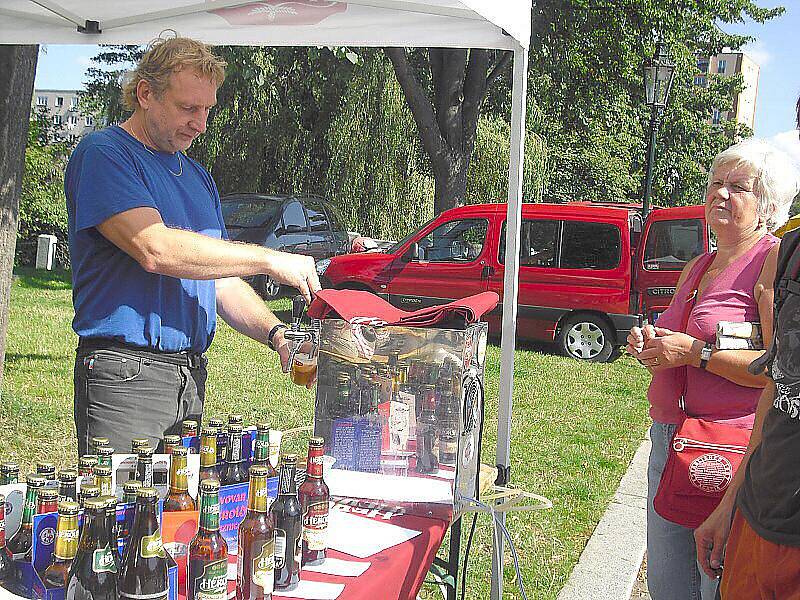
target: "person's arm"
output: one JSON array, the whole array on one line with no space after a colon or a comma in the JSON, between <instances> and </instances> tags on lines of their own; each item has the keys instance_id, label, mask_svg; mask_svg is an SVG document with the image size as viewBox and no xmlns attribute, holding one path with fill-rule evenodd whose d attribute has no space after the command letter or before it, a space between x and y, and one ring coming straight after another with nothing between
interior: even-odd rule
<instances>
[{"instance_id":1,"label":"person's arm","mask_svg":"<svg viewBox=\"0 0 800 600\"><path fill-rule=\"evenodd\" d=\"M760 397L757 408L752 432L746 453L733 479L729 485L719 505L704 522L694 532L696 545L697 559L704 571L711 577L718 577L721 573L720 569L722 562L726 543L729 535L732 516L738 491L744 480L747 465L754 451L761 444L763 423L766 416L773 404L775 393L774 383L770 380Z\"/></svg>"},{"instance_id":2,"label":"person's arm","mask_svg":"<svg viewBox=\"0 0 800 600\"><path fill-rule=\"evenodd\" d=\"M312 257L279 252L256 245L225 241L189 231L167 227L163 222L158 211L152 208L141 207L124 211L107 219L97 226L98 231L107 239L132 257L148 272L180 278L204 280L253 275L265 273L277 281L298 289L310 303L312 294L321 288Z\"/></svg>"}]
</instances>

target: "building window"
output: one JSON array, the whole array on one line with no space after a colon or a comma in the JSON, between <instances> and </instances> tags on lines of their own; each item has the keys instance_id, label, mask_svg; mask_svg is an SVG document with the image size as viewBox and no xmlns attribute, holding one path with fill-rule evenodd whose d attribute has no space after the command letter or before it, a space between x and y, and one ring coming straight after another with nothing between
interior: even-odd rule
<instances>
[{"instance_id":1,"label":"building window","mask_svg":"<svg viewBox=\"0 0 800 600\"><path fill-rule=\"evenodd\" d=\"M707 73L709 69L709 59L707 58L700 58L697 62L697 66L698 70L702 73Z\"/></svg>"},{"instance_id":2,"label":"building window","mask_svg":"<svg viewBox=\"0 0 800 600\"><path fill-rule=\"evenodd\" d=\"M726 60L724 59L719 59L718 62L718 73L723 74L725 74L726 70Z\"/></svg>"},{"instance_id":3,"label":"building window","mask_svg":"<svg viewBox=\"0 0 800 600\"><path fill-rule=\"evenodd\" d=\"M71 126L77 126L78 122L78 116L73 114L68 116L68 124Z\"/></svg>"},{"instance_id":4,"label":"building window","mask_svg":"<svg viewBox=\"0 0 800 600\"><path fill-rule=\"evenodd\" d=\"M94 120L93 116L86 116L85 119L85 126L89 127L94 126Z\"/></svg>"},{"instance_id":5,"label":"building window","mask_svg":"<svg viewBox=\"0 0 800 600\"><path fill-rule=\"evenodd\" d=\"M56 100L56 106L59 107L63 107L64 103L64 97L57 97Z\"/></svg>"},{"instance_id":6,"label":"building window","mask_svg":"<svg viewBox=\"0 0 800 600\"><path fill-rule=\"evenodd\" d=\"M70 134L69 137L69 141L70 143L74 143L77 141L78 137L76 134Z\"/></svg>"},{"instance_id":7,"label":"building window","mask_svg":"<svg viewBox=\"0 0 800 600\"><path fill-rule=\"evenodd\" d=\"M70 110L76 110L78 106L78 97L72 97L70 100Z\"/></svg>"},{"instance_id":8,"label":"building window","mask_svg":"<svg viewBox=\"0 0 800 600\"><path fill-rule=\"evenodd\" d=\"M62 116L60 115L54 115L53 118L53 123L56 125L61 125L62 123Z\"/></svg>"},{"instance_id":9,"label":"building window","mask_svg":"<svg viewBox=\"0 0 800 600\"><path fill-rule=\"evenodd\" d=\"M47 106L48 104L48 100L46 96L37 96L36 105L39 106Z\"/></svg>"},{"instance_id":10,"label":"building window","mask_svg":"<svg viewBox=\"0 0 800 600\"><path fill-rule=\"evenodd\" d=\"M701 87L707 87L707 79L705 75L696 75L694 78L694 85Z\"/></svg>"},{"instance_id":11,"label":"building window","mask_svg":"<svg viewBox=\"0 0 800 600\"><path fill-rule=\"evenodd\" d=\"M721 111L717 109L713 109L712 116L712 124L718 125L721 121Z\"/></svg>"}]
</instances>

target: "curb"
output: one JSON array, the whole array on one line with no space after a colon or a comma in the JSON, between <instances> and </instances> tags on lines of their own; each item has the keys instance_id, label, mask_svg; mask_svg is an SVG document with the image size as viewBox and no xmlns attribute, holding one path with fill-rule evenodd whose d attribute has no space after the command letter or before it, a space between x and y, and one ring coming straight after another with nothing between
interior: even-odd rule
<instances>
[{"instance_id":1,"label":"curb","mask_svg":"<svg viewBox=\"0 0 800 600\"><path fill-rule=\"evenodd\" d=\"M597 598L608 600L629 600L645 553L646 543L647 466L650 449L649 439L642 443L636 452L611 502L584 549L566 584L558 596L558 600L583 600Z\"/></svg>"}]
</instances>

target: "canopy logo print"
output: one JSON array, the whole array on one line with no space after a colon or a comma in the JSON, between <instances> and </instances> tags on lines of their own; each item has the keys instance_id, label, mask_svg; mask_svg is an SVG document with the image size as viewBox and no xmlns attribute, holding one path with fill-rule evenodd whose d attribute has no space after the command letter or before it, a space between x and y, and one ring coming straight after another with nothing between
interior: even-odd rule
<instances>
[{"instance_id":1,"label":"canopy logo print","mask_svg":"<svg viewBox=\"0 0 800 600\"><path fill-rule=\"evenodd\" d=\"M347 7L346 3L329 0L264 0L240 6L209 11L223 18L231 25L278 25L282 26L289 25L300 26L315 25L334 14L346 11Z\"/></svg>"}]
</instances>

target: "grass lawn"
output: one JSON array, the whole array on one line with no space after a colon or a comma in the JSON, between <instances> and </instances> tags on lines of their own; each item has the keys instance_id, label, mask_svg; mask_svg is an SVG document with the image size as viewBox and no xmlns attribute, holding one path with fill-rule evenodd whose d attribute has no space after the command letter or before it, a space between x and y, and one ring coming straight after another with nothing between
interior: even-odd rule
<instances>
[{"instance_id":1,"label":"grass lawn","mask_svg":"<svg viewBox=\"0 0 800 600\"><path fill-rule=\"evenodd\" d=\"M612 364L585 364L530 349L519 349L516 356L512 479L517 486L551 498L554 504L553 510L510 514L507 522L518 550L529 599L555 599L610 500L634 452L645 435L648 419L644 395L649 376L633 359L624 356ZM12 289L11 309L0 417L0 457L19 461L24 474L37 460L51 460L61 467L76 462L76 448L72 419L72 368L76 339L70 327L72 312L69 274L41 274L21 268ZM281 430L312 423L312 393L294 386L281 374L274 354L221 324L210 353L206 416L223 416L230 412L242 413L248 424L266 418ZM491 562L491 536L488 517L481 515L469 565L467 598L488 599ZM500 347L489 346L485 389L487 393L484 462L494 464L500 357ZM504 584L507 598L519 598L508 552ZM289 311L289 301L285 299L271 303L274 310ZM422 593L423 599L438 597L431 586ZM297 440L297 449L302 451L303 440Z\"/></svg>"}]
</instances>

